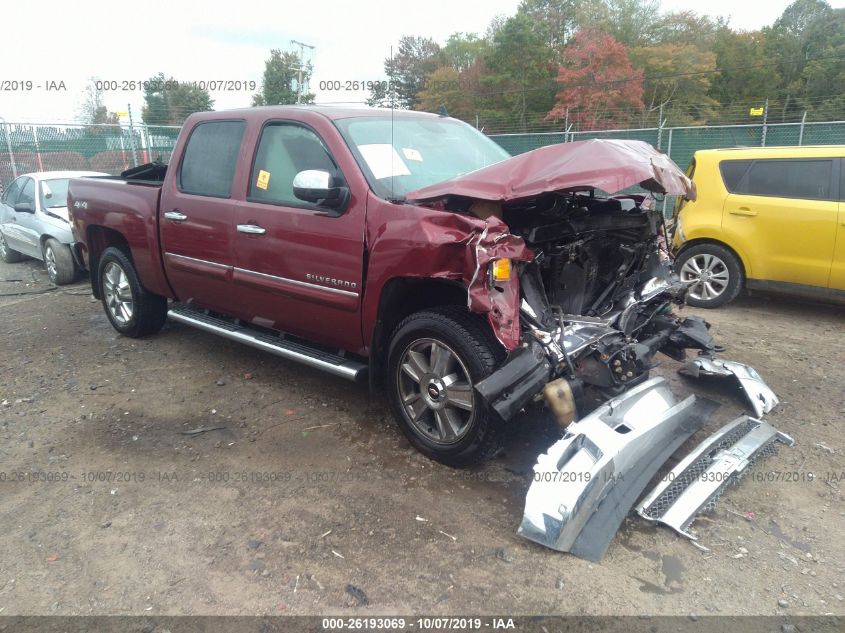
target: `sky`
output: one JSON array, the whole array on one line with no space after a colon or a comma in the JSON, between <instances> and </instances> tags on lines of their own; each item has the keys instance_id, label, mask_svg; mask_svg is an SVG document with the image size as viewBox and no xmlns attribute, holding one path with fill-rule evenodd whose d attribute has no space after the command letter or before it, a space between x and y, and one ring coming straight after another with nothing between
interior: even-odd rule
<instances>
[{"instance_id":1,"label":"sky","mask_svg":"<svg viewBox=\"0 0 845 633\"><path fill-rule=\"evenodd\" d=\"M520 0L486 0L482 3L447 0L404 1L360 0L353 2L314 0L303 2L254 0L190 2L147 2L144 11L132 10L133 4L96 0L74 5L58 0L16 3L14 12L5 14L0 59L0 118L10 122L71 122L77 120L88 80L95 77L118 89L105 92L105 103L109 110L122 113L131 110L138 121L144 94L130 83L144 81L160 71L183 82L227 81L231 90L211 90L216 109L249 106L253 94L236 83L259 82L271 47L292 50L291 39L315 46L309 57L315 70L310 84L318 103L364 101L366 90L319 90L321 82L372 81L383 79L383 62L402 35L425 35L442 43L455 31L483 33L494 16L514 14ZM662 0L663 11L691 10L730 17L732 27L751 31L774 22L791 0L707 0ZM831 6L845 6L845 0L832 0ZM31 89L20 87L31 81Z\"/></svg>"}]
</instances>

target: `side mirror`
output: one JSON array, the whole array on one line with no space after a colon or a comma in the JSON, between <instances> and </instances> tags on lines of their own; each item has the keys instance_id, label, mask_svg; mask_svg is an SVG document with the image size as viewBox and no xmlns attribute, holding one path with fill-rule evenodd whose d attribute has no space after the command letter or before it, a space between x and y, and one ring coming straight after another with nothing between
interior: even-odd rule
<instances>
[{"instance_id":1,"label":"side mirror","mask_svg":"<svg viewBox=\"0 0 845 633\"><path fill-rule=\"evenodd\" d=\"M294 195L299 199L333 209L338 209L345 205L349 194L348 188L335 182L335 178L328 171L318 170L305 170L296 174L292 184Z\"/></svg>"},{"instance_id":2,"label":"side mirror","mask_svg":"<svg viewBox=\"0 0 845 633\"><path fill-rule=\"evenodd\" d=\"M24 213L34 213L35 211L34 203L15 203L14 208L15 212Z\"/></svg>"}]
</instances>

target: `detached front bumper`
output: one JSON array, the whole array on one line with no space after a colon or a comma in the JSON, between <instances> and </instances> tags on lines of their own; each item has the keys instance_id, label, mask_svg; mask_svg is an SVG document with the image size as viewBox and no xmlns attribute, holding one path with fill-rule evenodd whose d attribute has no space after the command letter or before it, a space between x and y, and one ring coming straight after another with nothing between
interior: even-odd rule
<instances>
[{"instance_id":1,"label":"detached front bumper","mask_svg":"<svg viewBox=\"0 0 845 633\"><path fill-rule=\"evenodd\" d=\"M711 401L691 396L678 403L665 380L657 376L610 400L586 417L570 425L564 437L540 455L534 469L534 480L527 494L524 515L518 533L551 549L569 552L595 562L601 559L624 518L655 473L676 449L702 426L718 405Z\"/></svg>"}]
</instances>

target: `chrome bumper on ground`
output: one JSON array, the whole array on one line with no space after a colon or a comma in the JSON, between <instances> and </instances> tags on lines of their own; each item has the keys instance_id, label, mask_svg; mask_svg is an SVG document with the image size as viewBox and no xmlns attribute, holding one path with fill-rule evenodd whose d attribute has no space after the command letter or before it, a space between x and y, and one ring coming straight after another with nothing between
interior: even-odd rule
<instances>
[{"instance_id":1,"label":"chrome bumper on ground","mask_svg":"<svg viewBox=\"0 0 845 633\"><path fill-rule=\"evenodd\" d=\"M696 378L700 376L734 376L745 394L758 418L764 414L770 412L779 402L778 398L763 380L754 368L738 362L711 358L702 356L684 364L678 371L682 374Z\"/></svg>"},{"instance_id":2,"label":"chrome bumper on ground","mask_svg":"<svg viewBox=\"0 0 845 633\"><path fill-rule=\"evenodd\" d=\"M620 525L651 478L675 450L701 427L718 404L692 396L678 403L664 378L655 377L608 401L589 415L569 426L564 437L549 448L547 453L540 455L534 469L534 479L527 494L524 515L518 533L544 546L595 561L601 559Z\"/></svg>"},{"instance_id":3,"label":"chrome bumper on ground","mask_svg":"<svg viewBox=\"0 0 845 633\"><path fill-rule=\"evenodd\" d=\"M765 422L743 414L706 439L677 465L649 494L637 508L638 514L649 521L664 524L687 538L697 539L688 529L698 513L712 509L722 492L728 485L736 482L755 460L775 452L774 442L781 442L789 446L794 445L794 440Z\"/></svg>"}]
</instances>

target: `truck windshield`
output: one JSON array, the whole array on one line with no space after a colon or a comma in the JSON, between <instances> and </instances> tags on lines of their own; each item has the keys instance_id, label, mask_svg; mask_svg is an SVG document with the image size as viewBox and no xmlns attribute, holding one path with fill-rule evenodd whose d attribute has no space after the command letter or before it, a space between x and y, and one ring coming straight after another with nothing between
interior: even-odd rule
<instances>
[{"instance_id":1,"label":"truck windshield","mask_svg":"<svg viewBox=\"0 0 845 633\"><path fill-rule=\"evenodd\" d=\"M388 116L341 119L335 122L364 172L374 192L384 199L402 200L407 193L490 165L509 158L509 154L496 143L466 123L451 118L415 117L398 116L392 119Z\"/></svg>"}]
</instances>

